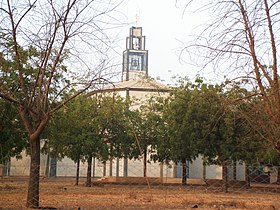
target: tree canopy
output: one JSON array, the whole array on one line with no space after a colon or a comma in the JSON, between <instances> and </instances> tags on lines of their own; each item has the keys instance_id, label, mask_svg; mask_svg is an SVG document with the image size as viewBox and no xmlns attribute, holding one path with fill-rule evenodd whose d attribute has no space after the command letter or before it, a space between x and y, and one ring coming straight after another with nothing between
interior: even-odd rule
<instances>
[{"instance_id":1,"label":"tree canopy","mask_svg":"<svg viewBox=\"0 0 280 210\"><path fill-rule=\"evenodd\" d=\"M252 110L258 109L257 112L264 112L267 116L254 119L258 128L261 128L266 134L263 140L270 143L276 151L280 152L279 130L280 120L280 105L279 82L279 61L277 53L279 46L278 44L280 40L278 35L279 31L279 10L280 2L271 0L255 1L237 0L239 1L220 1L208 0L198 5L197 12L201 9L207 12L211 16L202 27L202 32L195 36L198 38L186 44L183 51L192 56L204 67L208 65L212 67L216 72L218 71L234 80L247 79L246 87L254 91L254 97L257 93L259 101L262 101L262 106L252 106ZM186 9L190 9L193 5L194 1L191 0L186 2ZM269 121L269 127L267 127L267 121Z\"/></svg>"},{"instance_id":2,"label":"tree canopy","mask_svg":"<svg viewBox=\"0 0 280 210\"><path fill-rule=\"evenodd\" d=\"M87 1L76 0L60 1L51 1L41 2L36 0L12 1L8 0L1 3L0 10L1 25L0 42L0 97L8 101L16 107L22 123L27 131L31 154L30 179L27 200L27 207L37 208L39 204L40 137L50 118L59 109L78 95L101 82L110 69L108 65L109 61L106 52L110 51L110 40L105 31L109 24L120 24L119 20L114 19L113 14L119 2L106 1L98 2L93 0ZM74 87L77 91L71 91ZM71 64L71 68L66 67ZM91 57L87 56L90 52Z\"/></svg>"}]
</instances>

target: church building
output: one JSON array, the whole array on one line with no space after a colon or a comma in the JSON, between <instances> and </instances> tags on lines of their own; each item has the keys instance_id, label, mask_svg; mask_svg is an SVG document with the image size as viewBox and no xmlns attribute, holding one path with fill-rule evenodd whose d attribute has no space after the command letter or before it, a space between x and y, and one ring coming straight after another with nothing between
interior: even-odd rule
<instances>
[{"instance_id":1,"label":"church building","mask_svg":"<svg viewBox=\"0 0 280 210\"><path fill-rule=\"evenodd\" d=\"M117 84L108 86L90 93L92 96L100 94L117 94L124 98L129 97L138 98L137 102L130 108L135 109L139 107L148 99L152 96L159 96L164 97L168 96L171 88L166 85L162 84L149 77L148 55L148 51L146 48L146 38L143 34L142 27L131 27L129 31L129 35L126 39L126 48L123 52L123 61L121 78L121 82ZM132 176L143 176L143 160L129 160L124 158L122 159L118 159L104 163L98 160L94 160L94 176L98 177L111 176ZM41 168L40 172L42 176L56 176L65 177L70 176L74 177L76 172L76 165L71 159L65 158L60 161L49 160L48 155L41 155ZM221 167L213 165L211 166L207 166L207 170L204 168L201 157L188 164L188 170L187 175L191 178L202 178L204 176L210 179L220 179L222 175ZM147 167L147 177L181 177L182 171L182 166L179 164L162 165L164 164L150 162ZM29 157L25 157L21 160L11 159L9 169L9 175L20 176L29 175L29 166L30 162ZM87 164L80 164L80 176L86 176ZM243 179L245 173L241 173L239 179Z\"/></svg>"}]
</instances>

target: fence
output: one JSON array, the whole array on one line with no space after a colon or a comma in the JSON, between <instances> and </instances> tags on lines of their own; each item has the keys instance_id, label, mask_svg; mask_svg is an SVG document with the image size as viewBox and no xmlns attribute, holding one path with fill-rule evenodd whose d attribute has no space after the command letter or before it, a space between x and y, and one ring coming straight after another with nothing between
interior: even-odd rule
<instances>
[{"instance_id":1,"label":"fence","mask_svg":"<svg viewBox=\"0 0 280 210\"><path fill-rule=\"evenodd\" d=\"M121 159L104 162L94 160L92 164L92 180L91 187L85 187L87 170L87 163L81 163L79 173L80 177L78 186L75 185L76 164L69 159L64 159L61 161L51 160L46 156L42 156L40 172L41 176L41 201L40 205L60 209L167 209L196 208L198 207L223 209L228 208L251 209L266 207L276 209L280 207L275 201L279 198L280 187L279 178L279 166L274 165L256 164L247 167L243 164L239 164L227 166L226 172L223 167L214 165L207 166L203 164L202 159L199 158L191 163L187 163L186 178L186 185L182 185L182 172L183 168L182 164L178 163L163 164L151 162L145 167L143 161L139 160L131 160ZM1 198L0 205L9 208L24 208L28 177L29 165L30 163L27 157L20 160L12 159L3 168L3 178L1 179L0 190ZM19 202L3 203L3 200L12 200L13 193L23 199L20 207ZM145 168L147 176L143 176Z\"/></svg>"}]
</instances>

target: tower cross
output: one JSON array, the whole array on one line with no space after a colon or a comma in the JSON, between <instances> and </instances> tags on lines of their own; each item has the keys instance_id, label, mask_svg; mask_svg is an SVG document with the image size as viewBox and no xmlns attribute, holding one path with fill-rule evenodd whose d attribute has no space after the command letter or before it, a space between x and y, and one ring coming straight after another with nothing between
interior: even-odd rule
<instances>
[{"instance_id":1,"label":"tower cross","mask_svg":"<svg viewBox=\"0 0 280 210\"><path fill-rule=\"evenodd\" d=\"M136 13L135 18L136 25L137 27L138 23L140 16Z\"/></svg>"}]
</instances>

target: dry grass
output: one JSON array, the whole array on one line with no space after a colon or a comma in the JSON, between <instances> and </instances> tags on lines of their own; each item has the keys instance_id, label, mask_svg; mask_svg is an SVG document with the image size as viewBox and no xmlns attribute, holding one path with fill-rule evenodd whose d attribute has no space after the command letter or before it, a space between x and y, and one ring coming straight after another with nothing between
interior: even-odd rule
<instances>
[{"instance_id":1,"label":"dry grass","mask_svg":"<svg viewBox=\"0 0 280 210\"><path fill-rule=\"evenodd\" d=\"M193 209L191 208L205 209L280 209L280 194L275 193L245 192L236 192L224 193L212 191L206 191L205 189L184 187L180 186L163 186L153 187L150 189L146 186L109 185L88 187L82 185L76 186L70 181L64 182L42 181L40 187L40 204L42 208L47 209L51 207L58 209L117 209ZM0 184L0 209L25 209L27 185L27 181L2 181Z\"/></svg>"}]
</instances>

